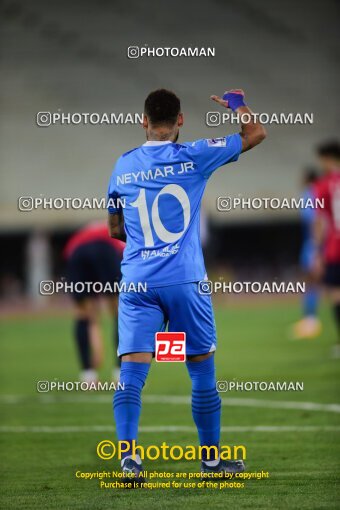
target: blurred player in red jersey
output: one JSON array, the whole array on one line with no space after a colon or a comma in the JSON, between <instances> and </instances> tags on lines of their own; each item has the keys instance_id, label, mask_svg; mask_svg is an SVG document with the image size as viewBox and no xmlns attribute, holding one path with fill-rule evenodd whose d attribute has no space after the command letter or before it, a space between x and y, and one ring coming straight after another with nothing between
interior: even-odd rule
<instances>
[{"instance_id":1,"label":"blurred player in red jersey","mask_svg":"<svg viewBox=\"0 0 340 510\"><path fill-rule=\"evenodd\" d=\"M99 282L103 285L109 283L112 289L121 279L120 266L125 243L109 237L107 223L100 222L91 224L81 229L72 236L67 243L64 250L64 256L67 261L67 279L69 283L84 282ZM103 343L99 321L100 311L98 299L99 295L86 288L80 292L71 292L75 303L75 328L74 333L81 366L81 380L88 382L97 382L97 371L103 360ZM115 293L105 293L101 294L106 300L114 321L114 343L116 351L118 344L117 305L117 297ZM115 367L113 373L113 380L119 379L119 360L115 355Z\"/></svg>"},{"instance_id":2,"label":"blurred player in red jersey","mask_svg":"<svg viewBox=\"0 0 340 510\"><path fill-rule=\"evenodd\" d=\"M324 174L315 186L315 197L324 201L324 207L317 210L314 226L314 236L316 251L314 265L314 269L316 276L322 276L330 297L333 307L337 330L337 343L334 347L333 353L335 357L340 358L340 143L337 141L331 141L322 144L318 147L317 152L319 162Z\"/></svg>"}]
</instances>

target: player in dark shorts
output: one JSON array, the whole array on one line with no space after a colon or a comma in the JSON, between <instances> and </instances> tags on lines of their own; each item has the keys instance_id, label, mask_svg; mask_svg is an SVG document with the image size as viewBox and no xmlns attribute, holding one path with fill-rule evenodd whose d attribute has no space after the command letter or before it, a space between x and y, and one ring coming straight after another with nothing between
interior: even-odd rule
<instances>
[{"instance_id":1,"label":"player in dark shorts","mask_svg":"<svg viewBox=\"0 0 340 510\"><path fill-rule=\"evenodd\" d=\"M318 208L314 228L315 243L317 250L315 258L315 273L322 276L330 297L333 307L337 330L337 343L334 347L333 352L333 357L340 358L340 142L336 141L331 141L323 144L318 147L317 152L319 162L324 174L315 187L315 194L316 198L324 200L324 208Z\"/></svg>"},{"instance_id":2,"label":"player in dark shorts","mask_svg":"<svg viewBox=\"0 0 340 510\"><path fill-rule=\"evenodd\" d=\"M76 232L69 240L64 249L64 256L67 262L67 281L72 284L72 295L75 305L75 323L74 334L81 366L81 380L88 382L97 382L97 370L103 362L103 343L99 321L100 315L100 297L104 297L114 322L114 330L113 334L115 355L115 365L112 378L116 381L119 377L119 360L116 354L118 343L117 300L115 289L121 277L120 266L125 243L109 237L107 223L93 223ZM88 284L96 281L96 286ZM85 286L81 284L87 282Z\"/></svg>"}]
</instances>

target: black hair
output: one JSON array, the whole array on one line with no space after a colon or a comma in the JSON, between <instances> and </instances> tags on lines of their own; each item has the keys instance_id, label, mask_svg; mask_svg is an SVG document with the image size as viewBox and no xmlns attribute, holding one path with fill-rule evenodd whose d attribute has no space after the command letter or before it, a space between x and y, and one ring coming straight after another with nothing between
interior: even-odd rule
<instances>
[{"instance_id":1,"label":"black hair","mask_svg":"<svg viewBox=\"0 0 340 510\"><path fill-rule=\"evenodd\" d=\"M309 184L311 184L315 182L319 179L319 176L317 170L313 167L308 167L304 169L303 179L304 183Z\"/></svg>"},{"instance_id":2,"label":"black hair","mask_svg":"<svg viewBox=\"0 0 340 510\"><path fill-rule=\"evenodd\" d=\"M317 148L317 152L318 156L323 157L331 157L340 160L340 144L338 140L330 140L320 144Z\"/></svg>"},{"instance_id":3,"label":"black hair","mask_svg":"<svg viewBox=\"0 0 340 510\"><path fill-rule=\"evenodd\" d=\"M181 107L179 98L171 91L164 89L158 89L149 94L145 101L144 112L150 121L152 125L174 125L180 112Z\"/></svg>"}]
</instances>

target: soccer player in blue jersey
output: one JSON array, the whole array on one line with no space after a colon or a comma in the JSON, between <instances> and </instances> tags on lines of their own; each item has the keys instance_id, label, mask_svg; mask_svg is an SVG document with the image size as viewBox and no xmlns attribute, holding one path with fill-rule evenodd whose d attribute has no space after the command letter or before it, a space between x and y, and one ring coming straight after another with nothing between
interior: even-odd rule
<instances>
[{"instance_id":1,"label":"soccer player in blue jersey","mask_svg":"<svg viewBox=\"0 0 340 510\"><path fill-rule=\"evenodd\" d=\"M126 200L124 210L109 208L110 236L127 241L122 264L122 282L128 284L147 283L147 292L122 292L119 298L119 342L118 353L121 358L121 381L126 388L115 392L113 405L118 441L137 441L138 426L141 409L141 392L146 380L155 350L155 334L168 326L168 331L184 331L186 335L186 364L192 383L192 415L198 431L200 445L219 447L220 435L221 400L216 389L214 354L216 347L216 332L210 295L200 295L197 283L207 277L200 242L200 205L207 181L214 171L225 164L237 161L240 154L258 145L265 137L265 130L254 117L241 124L241 133L214 139L202 139L192 142L178 143L179 130L183 123L180 101L174 93L164 89L150 93L145 102L143 126L146 132L147 143L124 154L118 159L111 177L108 194L110 198ZM226 473L244 471L243 461L222 461L218 455L214 458L202 457L201 471L207 473L212 471ZM221 97L211 96L212 100L240 114L251 114L251 110L245 105L243 90L230 90ZM138 454L133 460L130 449L121 461L123 472L138 478L143 469Z\"/></svg>"},{"instance_id":2,"label":"soccer player in blue jersey","mask_svg":"<svg viewBox=\"0 0 340 510\"><path fill-rule=\"evenodd\" d=\"M303 273L303 278L307 285L306 291L302 297L303 318L293 325L292 334L292 339L298 340L303 339L312 339L319 335L321 331L321 322L317 315L318 306L320 298L320 283L314 273L314 263L317 250L316 249L314 238L314 227L316 216L316 208L309 204L315 202L315 188L319 177L317 173L314 169L306 169L304 176L304 187L302 197L304 205L300 213L302 228L302 245L300 255L300 266Z\"/></svg>"}]
</instances>

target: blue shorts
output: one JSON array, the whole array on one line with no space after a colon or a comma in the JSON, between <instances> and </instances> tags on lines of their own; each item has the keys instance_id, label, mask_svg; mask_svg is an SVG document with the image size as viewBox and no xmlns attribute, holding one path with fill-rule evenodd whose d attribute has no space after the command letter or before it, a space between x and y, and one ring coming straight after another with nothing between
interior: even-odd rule
<instances>
[{"instance_id":1,"label":"blue shorts","mask_svg":"<svg viewBox=\"0 0 340 510\"><path fill-rule=\"evenodd\" d=\"M300 254L300 266L304 272L310 272L313 266L314 259L315 255L315 250L312 243L307 241L303 245Z\"/></svg>"},{"instance_id":2,"label":"blue shorts","mask_svg":"<svg viewBox=\"0 0 340 510\"><path fill-rule=\"evenodd\" d=\"M119 307L118 316L119 336L118 357L128 353L143 352L155 352L155 334L168 328L168 331L186 332L186 355L199 355L214 351L216 347L216 331L211 299L210 295L198 294L198 282L186 283L148 289L146 292L121 292L119 296Z\"/></svg>"}]
</instances>

